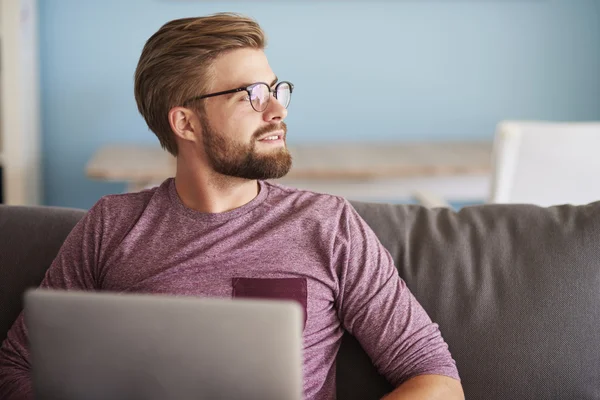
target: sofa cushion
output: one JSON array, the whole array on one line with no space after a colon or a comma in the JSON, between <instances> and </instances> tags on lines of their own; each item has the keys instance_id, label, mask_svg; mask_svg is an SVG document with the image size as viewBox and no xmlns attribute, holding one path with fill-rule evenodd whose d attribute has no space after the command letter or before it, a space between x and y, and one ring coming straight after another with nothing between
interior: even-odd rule
<instances>
[{"instance_id":1,"label":"sofa cushion","mask_svg":"<svg viewBox=\"0 0 600 400\"><path fill-rule=\"evenodd\" d=\"M353 202L354 206L390 251L402 277L416 297L440 328L456 361L468 399L483 399L600 398L600 283L600 202L582 206L567 205L545 208L528 205L489 205L466 207L457 212L447 209L429 209L416 205L390 205ZM358 366L368 374L372 373L372 366L365 364L356 351L348 354L338 368L338 380L344 382L346 393L365 390L363 382L347 378L359 375ZM376 393L382 390L383 382L372 380L369 397L346 396L345 399L376 398ZM355 345L348 339L347 349Z\"/></svg>"},{"instance_id":2,"label":"sofa cushion","mask_svg":"<svg viewBox=\"0 0 600 400\"><path fill-rule=\"evenodd\" d=\"M26 288L38 286L61 246L67 235L83 215L85 211L54 207L23 207L0 205L0 343L4 340L7 332L22 309L22 294Z\"/></svg>"}]
</instances>

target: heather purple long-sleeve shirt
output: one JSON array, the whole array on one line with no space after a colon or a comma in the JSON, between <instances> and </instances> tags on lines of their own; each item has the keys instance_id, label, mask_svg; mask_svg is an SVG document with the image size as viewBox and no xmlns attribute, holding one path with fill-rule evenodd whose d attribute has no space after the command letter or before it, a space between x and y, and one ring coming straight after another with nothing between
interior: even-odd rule
<instances>
[{"instance_id":1,"label":"heather purple long-sleeve shirt","mask_svg":"<svg viewBox=\"0 0 600 400\"><path fill-rule=\"evenodd\" d=\"M168 179L160 187L137 193L105 196L94 205L69 235L42 282L42 287L84 290L98 290L220 297L283 295L305 304L305 325L303 333L304 389L306 399L335 399L335 360L344 328L357 338L380 372L395 386L419 374L437 374L459 379L456 367L436 324L432 322L399 277L390 255L367 225L347 201L339 197L298 190L261 181L258 196L240 208L217 214L201 213L185 207L178 197L173 179ZM26 328L21 314L11 329L0 350L0 399L31 399L30 368Z\"/></svg>"}]
</instances>

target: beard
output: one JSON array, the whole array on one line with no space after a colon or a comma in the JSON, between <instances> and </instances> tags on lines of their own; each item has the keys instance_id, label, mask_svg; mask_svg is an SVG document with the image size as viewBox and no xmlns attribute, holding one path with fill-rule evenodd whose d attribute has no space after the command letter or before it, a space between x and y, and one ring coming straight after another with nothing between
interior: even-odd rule
<instances>
[{"instance_id":1,"label":"beard","mask_svg":"<svg viewBox=\"0 0 600 400\"><path fill-rule=\"evenodd\" d=\"M214 171L223 175L252 180L276 179L285 176L292 167L292 158L286 146L266 151L262 153L256 150L256 143L258 138L272 131L280 129L284 132L282 139L285 143L287 128L283 121L276 129L270 126L258 129L253 135L249 143L238 142L213 129L206 120L202 117L203 141L205 153Z\"/></svg>"}]
</instances>

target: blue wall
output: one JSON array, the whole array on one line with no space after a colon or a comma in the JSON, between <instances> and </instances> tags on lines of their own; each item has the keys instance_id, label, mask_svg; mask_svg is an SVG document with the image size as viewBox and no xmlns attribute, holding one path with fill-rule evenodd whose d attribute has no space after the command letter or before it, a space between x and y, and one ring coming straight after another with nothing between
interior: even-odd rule
<instances>
[{"instance_id":1,"label":"blue wall","mask_svg":"<svg viewBox=\"0 0 600 400\"><path fill-rule=\"evenodd\" d=\"M288 119L290 143L351 140L490 139L499 119L599 120L600 114L600 0L363 1L263 1L87 0L40 0L40 27L44 176L45 204L89 208L101 195L123 191L124 185L93 181L85 178L84 166L95 150L106 143L125 142L158 143L138 113L133 96L133 73L145 40L169 19L225 11L243 12L258 19L271 40L267 52L277 76L295 82L296 90Z\"/></svg>"}]
</instances>

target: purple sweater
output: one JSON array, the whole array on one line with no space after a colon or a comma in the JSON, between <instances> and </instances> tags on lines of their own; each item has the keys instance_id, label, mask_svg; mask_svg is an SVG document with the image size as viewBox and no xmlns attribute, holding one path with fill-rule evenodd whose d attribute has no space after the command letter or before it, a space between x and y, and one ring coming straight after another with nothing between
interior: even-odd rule
<instances>
[{"instance_id":1,"label":"purple sweater","mask_svg":"<svg viewBox=\"0 0 600 400\"><path fill-rule=\"evenodd\" d=\"M399 277L391 256L348 202L342 198L293 189L261 181L259 195L244 206L227 212L213 214L197 212L184 206L178 197L173 179L168 179L159 187L137 193L105 196L94 205L69 235L42 282L42 287L223 297L241 296L286 297L299 301L305 308L305 325L303 333L304 387L305 399L335 399L335 361L343 330L347 330L358 339L378 370L395 386L419 374L439 374L459 379L455 364L439 331ZM0 399L31 399L30 368L26 329L21 315L14 324L0 350Z\"/></svg>"}]
</instances>

